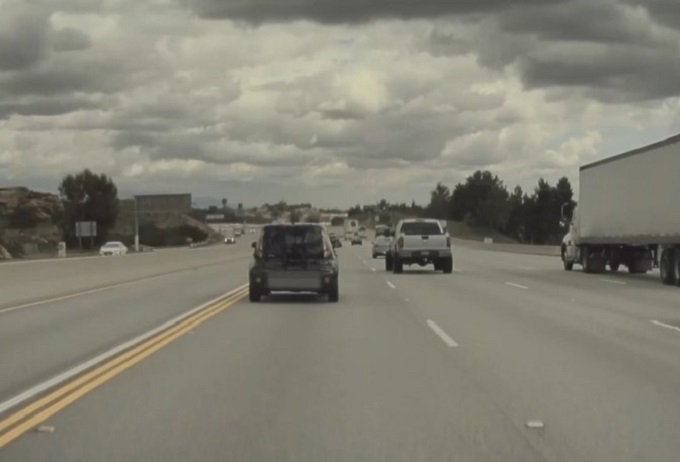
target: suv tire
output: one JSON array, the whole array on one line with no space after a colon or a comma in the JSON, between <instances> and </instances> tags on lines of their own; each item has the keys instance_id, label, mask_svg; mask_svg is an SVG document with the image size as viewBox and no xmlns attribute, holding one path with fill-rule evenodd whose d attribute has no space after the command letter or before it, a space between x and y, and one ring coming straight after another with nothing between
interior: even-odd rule
<instances>
[{"instance_id":1,"label":"suv tire","mask_svg":"<svg viewBox=\"0 0 680 462\"><path fill-rule=\"evenodd\" d=\"M252 302L260 302L262 296L260 292L255 289L251 286L249 288L249 301Z\"/></svg>"},{"instance_id":2,"label":"suv tire","mask_svg":"<svg viewBox=\"0 0 680 462\"><path fill-rule=\"evenodd\" d=\"M328 302L335 303L339 302L339 289L338 285L335 285L329 290L327 294Z\"/></svg>"}]
</instances>

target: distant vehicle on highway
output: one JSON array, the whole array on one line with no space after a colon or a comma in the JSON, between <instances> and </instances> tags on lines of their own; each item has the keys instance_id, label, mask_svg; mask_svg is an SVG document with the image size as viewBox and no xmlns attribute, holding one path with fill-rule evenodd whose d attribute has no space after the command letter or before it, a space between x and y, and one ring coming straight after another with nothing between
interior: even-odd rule
<instances>
[{"instance_id":1,"label":"distant vehicle on highway","mask_svg":"<svg viewBox=\"0 0 680 462\"><path fill-rule=\"evenodd\" d=\"M236 238L233 236L227 236L229 237L225 237L224 242L226 244L235 244L236 242Z\"/></svg>"},{"instance_id":2,"label":"distant vehicle on highway","mask_svg":"<svg viewBox=\"0 0 680 462\"><path fill-rule=\"evenodd\" d=\"M355 219L349 218L344 220L344 232L345 240L350 240L356 231L357 233L359 229L359 222Z\"/></svg>"},{"instance_id":3,"label":"distant vehicle on highway","mask_svg":"<svg viewBox=\"0 0 680 462\"><path fill-rule=\"evenodd\" d=\"M453 262L450 237L440 221L435 219L402 219L396 224L385 261L385 270L402 274L404 265L414 265L425 266L433 263L435 271L441 271L445 273L453 273Z\"/></svg>"},{"instance_id":4,"label":"distant vehicle on highway","mask_svg":"<svg viewBox=\"0 0 680 462\"><path fill-rule=\"evenodd\" d=\"M658 265L662 284L680 286L680 217L678 213L680 160L680 135L666 140L580 167L579 176L579 204L572 217L567 217L563 210L562 224L569 224L569 233L564 237L561 247L561 256L564 269L569 271L578 263L586 273L602 273L608 269L615 273L622 264L633 274L644 274Z\"/></svg>"},{"instance_id":5,"label":"distant vehicle on highway","mask_svg":"<svg viewBox=\"0 0 680 462\"><path fill-rule=\"evenodd\" d=\"M122 242L116 241L111 241L106 243L100 248L99 252L100 256L108 256L127 255L128 249Z\"/></svg>"},{"instance_id":6,"label":"distant vehicle on highway","mask_svg":"<svg viewBox=\"0 0 680 462\"><path fill-rule=\"evenodd\" d=\"M271 224L265 225L257 242L253 242L254 257L249 269L249 298L251 302L259 302L261 298L274 292L313 292L327 295L328 302L337 302L339 298L339 265L330 237L320 224Z\"/></svg>"},{"instance_id":7,"label":"distant vehicle on highway","mask_svg":"<svg viewBox=\"0 0 680 462\"><path fill-rule=\"evenodd\" d=\"M357 232L355 232L352 236L350 240L351 241L351 245L363 245L363 239L361 235Z\"/></svg>"},{"instance_id":8,"label":"distant vehicle on highway","mask_svg":"<svg viewBox=\"0 0 680 462\"><path fill-rule=\"evenodd\" d=\"M372 256L374 259L380 256L386 256L390 246L390 240L389 236L380 235L375 237L375 239L373 242L372 252Z\"/></svg>"},{"instance_id":9,"label":"distant vehicle on highway","mask_svg":"<svg viewBox=\"0 0 680 462\"><path fill-rule=\"evenodd\" d=\"M342 247L342 242L340 238L334 233L331 232L329 235L333 248L338 248Z\"/></svg>"},{"instance_id":10,"label":"distant vehicle on highway","mask_svg":"<svg viewBox=\"0 0 680 462\"><path fill-rule=\"evenodd\" d=\"M376 237L379 236L384 236L389 237L390 233L390 227L386 225L377 225L375 228L375 233Z\"/></svg>"}]
</instances>

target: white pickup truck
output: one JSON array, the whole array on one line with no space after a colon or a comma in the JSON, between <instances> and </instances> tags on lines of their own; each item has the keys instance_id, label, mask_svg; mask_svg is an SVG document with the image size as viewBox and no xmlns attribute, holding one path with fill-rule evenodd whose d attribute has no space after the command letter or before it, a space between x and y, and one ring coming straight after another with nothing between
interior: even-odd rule
<instances>
[{"instance_id":1,"label":"white pickup truck","mask_svg":"<svg viewBox=\"0 0 680 462\"><path fill-rule=\"evenodd\" d=\"M404 265L409 265L417 264L421 267L433 263L435 271L441 271L445 273L453 273L453 262L450 237L445 229L437 219L404 219L399 221L394 229L390 245L385 261L386 270L402 274Z\"/></svg>"}]
</instances>

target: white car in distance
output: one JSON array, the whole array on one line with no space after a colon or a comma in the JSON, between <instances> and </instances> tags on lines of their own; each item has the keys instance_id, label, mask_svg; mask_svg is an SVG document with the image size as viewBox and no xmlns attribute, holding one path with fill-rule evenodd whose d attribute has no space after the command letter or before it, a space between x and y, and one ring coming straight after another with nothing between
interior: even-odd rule
<instances>
[{"instance_id":1,"label":"white car in distance","mask_svg":"<svg viewBox=\"0 0 680 462\"><path fill-rule=\"evenodd\" d=\"M113 242L108 242L103 245L100 249L99 254L102 256L127 255L128 249L122 242L115 241L111 241Z\"/></svg>"}]
</instances>

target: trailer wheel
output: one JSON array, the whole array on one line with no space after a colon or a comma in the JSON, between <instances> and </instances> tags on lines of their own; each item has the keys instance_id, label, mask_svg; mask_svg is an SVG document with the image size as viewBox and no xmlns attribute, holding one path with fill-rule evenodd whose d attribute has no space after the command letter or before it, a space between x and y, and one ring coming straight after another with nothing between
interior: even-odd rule
<instances>
[{"instance_id":1,"label":"trailer wheel","mask_svg":"<svg viewBox=\"0 0 680 462\"><path fill-rule=\"evenodd\" d=\"M620 266L620 262L616 261L612 262L609 262L609 265L610 271L615 272L617 272L618 271Z\"/></svg>"},{"instance_id":2,"label":"trailer wheel","mask_svg":"<svg viewBox=\"0 0 680 462\"><path fill-rule=\"evenodd\" d=\"M573 270L574 262L572 261L568 261L566 255L566 247L562 245L561 252L561 257L563 264L564 269L567 271L571 271Z\"/></svg>"}]
</instances>

